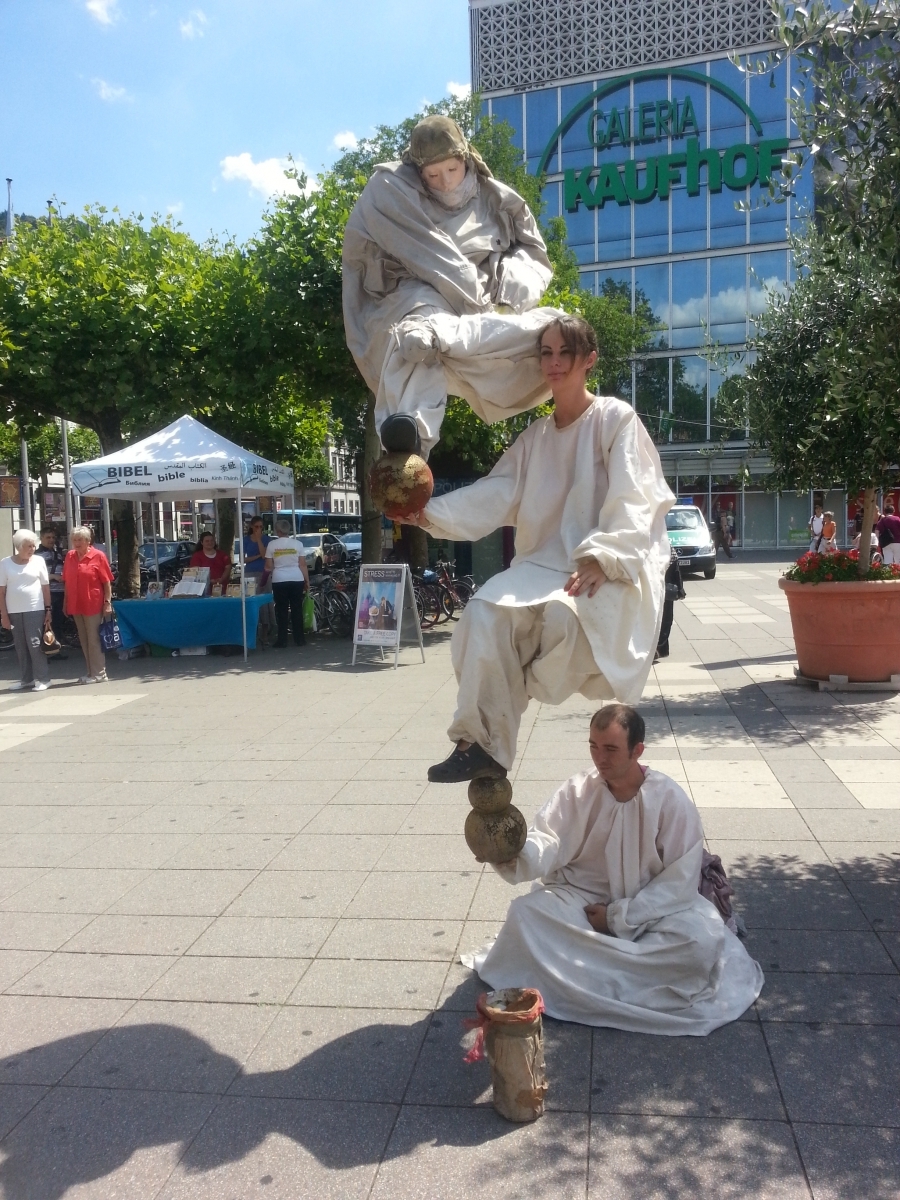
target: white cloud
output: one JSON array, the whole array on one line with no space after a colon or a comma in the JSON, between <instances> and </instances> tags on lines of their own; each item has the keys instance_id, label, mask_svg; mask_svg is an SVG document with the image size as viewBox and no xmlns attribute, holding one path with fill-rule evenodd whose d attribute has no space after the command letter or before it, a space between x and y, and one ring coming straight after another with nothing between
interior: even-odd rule
<instances>
[{"instance_id":1,"label":"white cloud","mask_svg":"<svg viewBox=\"0 0 900 1200\"><path fill-rule=\"evenodd\" d=\"M166 213L172 216L176 216L182 212L184 208L184 202L181 201L166 205Z\"/></svg>"},{"instance_id":2,"label":"white cloud","mask_svg":"<svg viewBox=\"0 0 900 1200\"><path fill-rule=\"evenodd\" d=\"M89 14L102 25L112 25L121 15L118 10L118 0L86 0L85 7Z\"/></svg>"},{"instance_id":3,"label":"white cloud","mask_svg":"<svg viewBox=\"0 0 900 1200\"><path fill-rule=\"evenodd\" d=\"M222 178L227 181L247 181L251 189L266 198L279 194L301 194L296 180L285 177L284 171L291 165L288 159L275 157L255 162L250 153L244 152L238 155L227 156L220 162ZM304 165L296 159L293 165L302 171Z\"/></svg>"},{"instance_id":4,"label":"white cloud","mask_svg":"<svg viewBox=\"0 0 900 1200\"><path fill-rule=\"evenodd\" d=\"M133 97L130 96L125 88L111 84L104 80L99 78L94 78L92 82L101 100L109 103L126 102L131 102Z\"/></svg>"},{"instance_id":5,"label":"white cloud","mask_svg":"<svg viewBox=\"0 0 900 1200\"><path fill-rule=\"evenodd\" d=\"M334 136L332 144L335 149L342 151L355 150L358 145L358 140L355 134L351 131L343 131L338 133Z\"/></svg>"},{"instance_id":6,"label":"white cloud","mask_svg":"<svg viewBox=\"0 0 900 1200\"><path fill-rule=\"evenodd\" d=\"M179 22L179 27L182 37L186 39L203 38L205 31L205 27L208 23L208 19L202 10L197 9L192 11L186 19Z\"/></svg>"},{"instance_id":7,"label":"white cloud","mask_svg":"<svg viewBox=\"0 0 900 1200\"><path fill-rule=\"evenodd\" d=\"M452 81L448 81L446 85L446 90L455 100L463 100L468 99L471 94L471 84L459 83Z\"/></svg>"}]
</instances>

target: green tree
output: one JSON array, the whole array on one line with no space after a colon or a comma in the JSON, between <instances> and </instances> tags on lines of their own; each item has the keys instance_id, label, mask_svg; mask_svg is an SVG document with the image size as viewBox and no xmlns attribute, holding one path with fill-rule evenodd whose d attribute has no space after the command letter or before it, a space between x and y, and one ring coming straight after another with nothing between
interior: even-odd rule
<instances>
[{"instance_id":1,"label":"green tree","mask_svg":"<svg viewBox=\"0 0 900 1200\"><path fill-rule=\"evenodd\" d=\"M790 52L805 78L794 112L807 157L814 163L821 200L817 229L811 228L794 244L800 270L790 296L770 295L755 344L756 358L741 384L733 384L731 400L736 423L748 422L752 439L770 453L775 483L787 487L843 485L866 492L859 572L868 570L870 533L877 489L891 482L900 456L900 53L900 4L893 0L833 7L816 0L807 8L775 2L776 34L784 49L757 61L754 69L765 70Z\"/></svg>"}]
</instances>

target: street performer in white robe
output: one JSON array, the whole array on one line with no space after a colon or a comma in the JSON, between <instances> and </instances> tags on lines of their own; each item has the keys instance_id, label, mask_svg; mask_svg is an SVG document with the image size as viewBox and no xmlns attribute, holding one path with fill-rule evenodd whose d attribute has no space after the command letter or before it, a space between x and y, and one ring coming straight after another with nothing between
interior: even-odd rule
<instances>
[{"instance_id":1,"label":"street performer in white robe","mask_svg":"<svg viewBox=\"0 0 900 1200\"><path fill-rule=\"evenodd\" d=\"M698 893L703 850L703 830L696 807L679 785L665 775L641 766L645 722L632 707L616 704L602 708L591 722L589 747L594 770L571 777L539 811L518 858L493 868L511 884L540 880L528 894L515 898L495 943L464 959L492 988L535 987L541 992L547 1013L559 1019L638 1032L672 1035L703 1035L741 1016L759 995L764 981L762 971L724 922L716 906Z\"/></svg>"},{"instance_id":2,"label":"street performer in white robe","mask_svg":"<svg viewBox=\"0 0 900 1200\"><path fill-rule=\"evenodd\" d=\"M505 775L514 761L519 724L530 698L557 705L576 692L593 699L638 700L649 673L658 639L669 553L664 516L675 500L666 484L657 452L637 413L625 402L588 393L585 382L597 358L595 332L583 318L561 314L540 334L540 365L554 400L554 413L529 425L483 480L431 501L411 520L436 537L476 541L501 526L516 526L516 555L509 569L490 578L468 604L452 638L452 659L459 686L456 714L448 732L456 748L447 760L429 769L431 782L457 782L488 774Z\"/></svg>"},{"instance_id":3,"label":"street performer in white robe","mask_svg":"<svg viewBox=\"0 0 900 1200\"><path fill-rule=\"evenodd\" d=\"M537 363L536 336L557 310L536 308L553 274L537 223L521 195L497 180L451 118L432 115L416 125L401 161L378 165L356 203L346 226L343 248L343 309L347 343L365 380L376 397L376 426L387 451L416 451L426 457L438 438L448 394L462 396L485 422L494 422L539 405L549 395Z\"/></svg>"}]
</instances>

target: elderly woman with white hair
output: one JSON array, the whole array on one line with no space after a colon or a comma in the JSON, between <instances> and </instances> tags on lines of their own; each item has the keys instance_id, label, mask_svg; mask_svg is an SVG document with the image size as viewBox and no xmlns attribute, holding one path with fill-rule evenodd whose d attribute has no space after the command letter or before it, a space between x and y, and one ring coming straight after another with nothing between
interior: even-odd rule
<instances>
[{"instance_id":1,"label":"elderly woman with white hair","mask_svg":"<svg viewBox=\"0 0 900 1200\"><path fill-rule=\"evenodd\" d=\"M106 555L91 545L92 535L88 527L80 526L73 529L71 536L72 549L67 554L63 568L63 581L65 586L64 611L73 618L86 664L86 674L79 679L82 684L93 684L107 682L104 654L99 639L100 621L112 617L111 586L113 576Z\"/></svg>"},{"instance_id":2,"label":"elderly woman with white hair","mask_svg":"<svg viewBox=\"0 0 900 1200\"><path fill-rule=\"evenodd\" d=\"M34 553L39 540L32 530L20 529L13 536L13 555L0 560L0 623L4 629L11 630L20 668L20 680L10 686L10 691L21 691L32 686L36 692L46 690L50 685L48 662L42 650L42 637L51 622L51 606L48 571L44 559Z\"/></svg>"}]
</instances>

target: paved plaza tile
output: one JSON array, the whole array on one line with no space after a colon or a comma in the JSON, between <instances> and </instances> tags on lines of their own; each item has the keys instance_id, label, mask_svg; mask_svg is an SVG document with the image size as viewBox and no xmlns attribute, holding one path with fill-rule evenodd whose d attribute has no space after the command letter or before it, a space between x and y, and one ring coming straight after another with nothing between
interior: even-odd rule
<instances>
[{"instance_id":1,"label":"paved plaza tile","mask_svg":"<svg viewBox=\"0 0 900 1200\"><path fill-rule=\"evenodd\" d=\"M426 766L444 756L455 695L446 629L428 635L426 664L404 650L399 670L373 662L350 669L350 646L320 639L305 647L233 659L111 661L109 688L78 689L79 660L55 664L52 692L0 699L0 1200L220 1200L237 1197L385 1200L540 1196L552 1200L664 1200L706 1194L733 1200L898 1200L900 1117L895 1067L900 1047L900 699L890 694L820 693L795 684L789 617L776 581L784 565L750 556L720 565L715 581L689 577L671 640L672 654L651 673L642 707L648 724L646 763L676 778L699 806L710 851L722 856L767 985L741 1020L705 1038L657 1038L545 1020L548 1111L534 1126L512 1127L493 1112L486 1064L464 1064L479 981L457 961L497 933L516 889L473 860L462 838L467 789L427 784ZM565 777L585 767L589 702L576 696L557 708L533 704L525 715L513 773L514 800L529 819Z\"/></svg>"}]
</instances>

